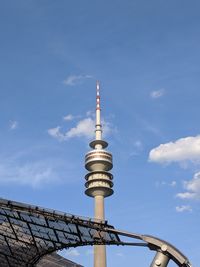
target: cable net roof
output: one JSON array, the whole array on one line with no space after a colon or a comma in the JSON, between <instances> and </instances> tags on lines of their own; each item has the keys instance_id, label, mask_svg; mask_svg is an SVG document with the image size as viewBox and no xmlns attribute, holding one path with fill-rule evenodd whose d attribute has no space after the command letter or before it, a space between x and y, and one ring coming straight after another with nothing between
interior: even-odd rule
<instances>
[{"instance_id":1,"label":"cable net roof","mask_svg":"<svg viewBox=\"0 0 200 267\"><path fill-rule=\"evenodd\" d=\"M72 215L56 211L25 204L2 199L0 199L0 262L2 267L12 267L35 266L39 259L43 256L54 251L65 248L87 245L102 244L116 244L120 242L118 235L114 233L108 233L103 228L114 229L104 221L102 222Z\"/></svg>"}]
</instances>

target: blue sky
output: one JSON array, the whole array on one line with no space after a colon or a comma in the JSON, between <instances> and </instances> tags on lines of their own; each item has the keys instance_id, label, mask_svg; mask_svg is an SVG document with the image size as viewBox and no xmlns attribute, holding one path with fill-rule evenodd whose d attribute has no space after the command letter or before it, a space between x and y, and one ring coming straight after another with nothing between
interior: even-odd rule
<instances>
[{"instance_id":1,"label":"blue sky","mask_svg":"<svg viewBox=\"0 0 200 267\"><path fill-rule=\"evenodd\" d=\"M200 32L199 1L173 0L95 1L88 0L82 1L24 0L14 1L9 0L0 2L0 141L0 191L2 197L56 209L80 215L93 216L93 199L84 196L84 155L89 150L88 143L92 138L95 104L95 86L97 78L101 83L102 115L104 120L105 138L109 143L109 149L114 155L114 195L106 200L106 218L117 228L139 233L156 235L171 242L187 255L195 267L199 263L200 181L200 130L199 121L200 107L199 103L200 95L199 54ZM133 263L148 266L154 255L142 249L111 247L108 250L108 266L119 266ZM87 247L64 252L66 256L89 267L93 266L92 249Z\"/></svg>"}]
</instances>

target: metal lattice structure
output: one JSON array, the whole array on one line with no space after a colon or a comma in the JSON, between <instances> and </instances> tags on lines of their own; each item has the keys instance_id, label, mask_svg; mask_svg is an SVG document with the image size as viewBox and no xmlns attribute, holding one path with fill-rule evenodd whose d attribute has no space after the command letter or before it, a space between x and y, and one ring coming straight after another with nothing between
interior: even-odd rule
<instances>
[{"instance_id":1,"label":"metal lattice structure","mask_svg":"<svg viewBox=\"0 0 200 267\"><path fill-rule=\"evenodd\" d=\"M43 255L65 248L80 246L106 243L111 244L119 241L118 235L114 233L106 233L104 229L105 227L112 228L112 227L101 222L74 216L72 215L28 205L16 202L0 199L0 262L2 267L7 266L13 267L34 266Z\"/></svg>"},{"instance_id":2,"label":"metal lattice structure","mask_svg":"<svg viewBox=\"0 0 200 267\"><path fill-rule=\"evenodd\" d=\"M188 259L176 248L167 242L153 236L129 233L117 230L112 226L107 224L107 222L80 217L52 210L2 199L0 199L0 267L24 267L37 266L38 261L44 256L60 249L88 245L124 245L145 247L157 252L150 267L166 267L171 259L180 267L192 267ZM124 237L131 239L128 243L121 240ZM132 242L133 238L139 240L139 242Z\"/></svg>"}]
</instances>

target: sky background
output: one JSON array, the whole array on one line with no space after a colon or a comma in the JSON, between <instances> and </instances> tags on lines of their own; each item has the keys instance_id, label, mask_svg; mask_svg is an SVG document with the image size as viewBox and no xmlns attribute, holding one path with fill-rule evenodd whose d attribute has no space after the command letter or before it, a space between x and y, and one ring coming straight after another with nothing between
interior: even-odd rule
<instances>
[{"instance_id":1,"label":"sky background","mask_svg":"<svg viewBox=\"0 0 200 267\"><path fill-rule=\"evenodd\" d=\"M0 193L1 197L55 209L78 215L93 217L93 199L84 195L85 172L84 165L84 155L89 149L88 144L93 138L96 80L101 80L101 99L105 138L109 143L108 149L113 153L114 161L114 195L106 200L106 219L118 229L157 236L170 242L187 255L195 267L199 266L200 236L199 232L200 218L200 127L199 121L200 109L200 47L200 2L193 0L150 0L99 1L93 0L54 1L50 0L0 0ZM117 267L133 265L148 267L155 254L143 248L108 247L108 265ZM88 267L93 265L92 246L64 251L63 255Z\"/></svg>"}]
</instances>

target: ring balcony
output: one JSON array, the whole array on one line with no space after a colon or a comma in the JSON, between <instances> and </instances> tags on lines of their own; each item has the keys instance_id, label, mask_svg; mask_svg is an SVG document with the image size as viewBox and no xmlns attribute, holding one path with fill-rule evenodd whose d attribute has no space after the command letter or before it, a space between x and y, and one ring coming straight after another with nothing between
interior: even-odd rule
<instances>
[{"instance_id":1,"label":"ring balcony","mask_svg":"<svg viewBox=\"0 0 200 267\"><path fill-rule=\"evenodd\" d=\"M87 174L86 175L85 177L86 181L85 186L86 188L102 186L100 187L108 187L112 188L113 186L113 181L112 183L113 177L113 175L111 173L107 172L91 172Z\"/></svg>"},{"instance_id":2,"label":"ring balcony","mask_svg":"<svg viewBox=\"0 0 200 267\"><path fill-rule=\"evenodd\" d=\"M85 159L85 168L89 171L107 171L111 170L113 166L112 159L112 154L104 150L97 149L92 151L91 151L86 154Z\"/></svg>"},{"instance_id":3,"label":"ring balcony","mask_svg":"<svg viewBox=\"0 0 200 267\"><path fill-rule=\"evenodd\" d=\"M94 149L95 149L96 145L100 145L99 144L101 145L103 149L107 147L108 145L108 143L106 141L102 140L92 140L94 141L90 142L90 147Z\"/></svg>"},{"instance_id":4,"label":"ring balcony","mask_svg":"<svg viewBox=\"0 0 200 267\"><path fill-rule=\"evenodd\" d=\"M97 187L90 187L85 190L85 194L88 196L92 197L99 196L99 195L105 197L111 196L113 193L113 189L109 187L101 186L100 185Z\"/></svg>"}]
</instances>

